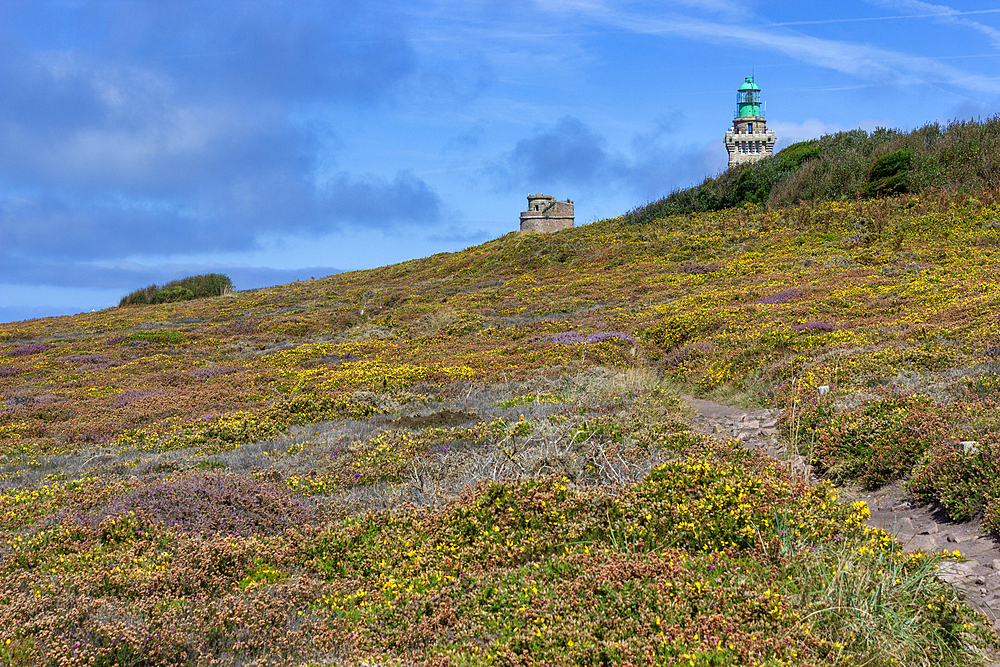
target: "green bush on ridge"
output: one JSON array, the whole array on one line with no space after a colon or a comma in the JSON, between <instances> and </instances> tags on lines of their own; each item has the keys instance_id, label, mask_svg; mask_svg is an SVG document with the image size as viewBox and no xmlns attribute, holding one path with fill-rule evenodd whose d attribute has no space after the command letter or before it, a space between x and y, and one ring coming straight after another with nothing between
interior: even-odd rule
<instances>
[{"instance_id":1,"label":"green bush on ridge","mask_svg":"<svg viewBox=\"0 0 1000 667\"><path fill-rule=\"evenodd\" d=\"M879 127L870 133L857 129L824 136L819 139L792 144L771 157L752 163L735 166L691 188L675 191L661 199L638 207L622 216L627 223L643 224L672 215L715 211L747 204L766 205L771 208L793 205L803 201L850 200L921 191L929 188L968 191L1000 184L1000 114L982 120L955 120L945 126L933 122L909 132Z\"/></svg>"},{"instance_id":2,"label":"green bush on ridge","mask_svg":"<svg viewBox=\"0 0 1000 667\"><path fill-rule=\"evenodd\" d=\"M233 290L233 284L230 278L223 274L212 273L188 277L178 280L172 281L161 287L154 284L130 293L121 299L118 306L166 303L221 295Z\"/></svg>"},{"instance_id":3,"label":"green bush on ridge","mask_svg":"<svg viewBox=\"0 0 1000 667\"><path fill-rule=\"evenodd\" d=\"M897 150L875 160L870 166L867 172L868 181L863 191L866 198L880 197L906 193L909 187L908 171L913 157L913 152L909 150Z\"/></svg>"}]
</instances>

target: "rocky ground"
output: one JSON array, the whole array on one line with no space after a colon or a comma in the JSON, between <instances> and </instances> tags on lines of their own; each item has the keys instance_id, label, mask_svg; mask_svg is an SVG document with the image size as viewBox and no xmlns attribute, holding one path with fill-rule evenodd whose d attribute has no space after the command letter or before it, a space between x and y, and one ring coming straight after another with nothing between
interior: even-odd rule
<instances>
[{"instance_id":1,"label":"rocky ground","mask_svg":"<svg viewBox=\"0 0 1000 667\"><path fill-rule=\"evenodd\" d=\"M846 501L865 500L872 515L868 525L880 528L892 534L904 543L907 551L917 550L959 552L964 559L960 562L948 562L940 570L940 577L958 586L966 600L993 621L994 629L1000 632L1000 543L995 537L982 534L979 521L955 523L933 507L917 504L901 483L897 482L873 492L859 487L845 487L841 489L841 498ZM786 462L795 474L811 477L810 467L803 457L787 451L779 437L776 421L781 411L776 409L744 410L740 408L686 396L682 398L698 412L691 425L695 430L722 439L737 438L751 448L762 449L778 460Z\"/></svg>"}]
</instances>

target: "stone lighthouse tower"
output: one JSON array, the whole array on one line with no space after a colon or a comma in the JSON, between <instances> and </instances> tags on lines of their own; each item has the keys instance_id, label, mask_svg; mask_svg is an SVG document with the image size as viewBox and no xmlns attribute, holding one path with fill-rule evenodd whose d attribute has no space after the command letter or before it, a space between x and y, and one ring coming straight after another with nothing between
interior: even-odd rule
<instances>
[{"instance_id":1,"label":"stone lighthouse tower","mask_svg":"<svg viewBox=\"0 0 1000 667\"><path fill-rule=\"evenodd\" d=\"M740 164L752 162L771 156L776 138L773 131L767 130L765 117L761 105L761 90L755 83L753 77L747 77L737 92L737 109L732 127L728 130L724 141L729 155L729 167Z\"/></svg>"}]
</instances>

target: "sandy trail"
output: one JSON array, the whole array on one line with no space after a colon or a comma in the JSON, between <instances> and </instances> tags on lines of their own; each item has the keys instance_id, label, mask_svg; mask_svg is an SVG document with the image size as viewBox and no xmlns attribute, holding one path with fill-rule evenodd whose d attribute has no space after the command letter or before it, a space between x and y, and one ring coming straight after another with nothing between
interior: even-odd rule
<instances>
[{"instance_id":1,"label":"sandy trail","mask_svg":"<svg viewBox=\"0 0 1000 667\"><path fill-rule=\"evenodd\" d=\"M982 534L979 520L962 523L951 522L940 510L916 504L900 481L875 491L868 491L860 487L840 487L841 500L848 501L862 500L867 502L871 515L868 525L882 529L904 542L906 551L918 550L960 552L966 562L949 562L941 570L940 577L958 586L967 602L983 612L993 623L994 630L1000 632L1000 542L994 537ZM786 461L793 471L812 478L808 463L802 456L788 454L779 439L775 422L781 410L775 409L750 410L686 396L681 397L697 411L691 425L694 430L721 439L738 438L748 447L762 450L778 460Z\"/></svg>"}]
</instances>

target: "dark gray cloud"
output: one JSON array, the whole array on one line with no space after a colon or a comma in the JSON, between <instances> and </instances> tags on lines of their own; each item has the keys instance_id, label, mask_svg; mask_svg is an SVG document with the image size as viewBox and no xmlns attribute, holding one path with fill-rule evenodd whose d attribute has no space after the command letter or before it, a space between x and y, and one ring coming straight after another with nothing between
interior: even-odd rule
<instances>
[{"instance_id":1,"label":"dark gray cloud","mask_svg":"<svg viewBox=\"0 0 1000 667\"><path fill-rule=\"evenodd\" d=\"M564 116L551 125L538 127L532 136L519 140L512 151L491 169L493 177L505 189L526 188L532 192L568 188L572 190L602 190L623 188L645 199L660 197L679 187L691 185L725 166L725 151L721 144L708 146L691 146L678 142L675 129L682 119L679 115L656 119L649 131L637 133L633 139L630 153L609 149L607 139L574 116Z\"/></svg>"},{"instance_id":2,"label":"dark gray cloud","mask_svg":"<svg viewBox=\"0 0 1000 667\"><path fill-rule=\"evenodd\" d=\"M7 260L0 269L0 282L9 280L19 265L30 266L33 262L43 266L48 262L62 262L76 260L103 260L135 254L170 254L198 248L232 250L250 247L254 241L253 234L238 225L216 224L215 216L188 216L174 202L138 201L132 202L109 196L83 200L60 194L11 196L0 202L0 245L5 253L16 257L17 261Z\"/></svg>"},{"instance_id":3,"label":"dark gray cloud","mask_svg":"<svg viewBox=\"0 0 1000 667\"><path fill-rule=\"evenodd\" d=\"M335 163L336 132L325 125L295 120L308 105L378 105L391 98L398 85L414 73L414 58L397 0L329 0L220 2L139 0L125 3L0 3L0 161L0 282L38 279L44 284L64 284L51 265L56 263L79 284L105 284L105 275L85 263L127 256L251 249L262 234L330 233L345 224L387 229L400 225L429 225L441 219L441 201L426 183L405 170L391 177L342 171L317 186L317 175Z\"/></svg>"},{"instance_id":4,"label":"dark gray cloud","mask_svg":"<svg viewBox=\"0 0 1000 667\"><path fill-rule=\"evenodd\" d=\"M392 180L376 177L355 177L341 173L324 187L316 188L282 173L257 175L240 181L217 184L215 190L187 198L132 198L111 194L83 198L62 193L9 196L0 202L0 248L27 263L49 260L104 260L136 254L161 255L194 251L243 250L255 247L258 235L269 231L322 233L330 231L339 222L386 229L398 224L428 225L440 219L443 208L439 197L424 182L407 172L399 172ZM15 263L7 262L0 270L0 281L7 279Z\"/></svg>"},{"instance_id":5,"label":"dark gray cloud","mask_svg":"<svg viewBox=\"0 0 1000 667\"><path fill-rule=\"evenodd\" d=\"M605 178L608 173L620 170L619 160L606 151L606 140L575 117L567 115L560 118L551 126L537 128L533 136L519 140L506 161L507 172L515 183L568 184L584 186L592 185Z\"/></svg>"},{"instance_id":6,"label":"dark gray cloud","mask_svg":"<svg viewBox=\"0 0 1000 667\"><path fill-rule=\"evenodd\" d=\"M336 214L347 220L372 226L381 226L378 221L401 220L410 223L431 223L440 220L442 209L440 198L421 179L406 171L398 173L392 181L374 178L363 180L352 179L348 174L341 174L329 184L323 192L322 206L332 215Z\"/></svg>"}]
</instances>

